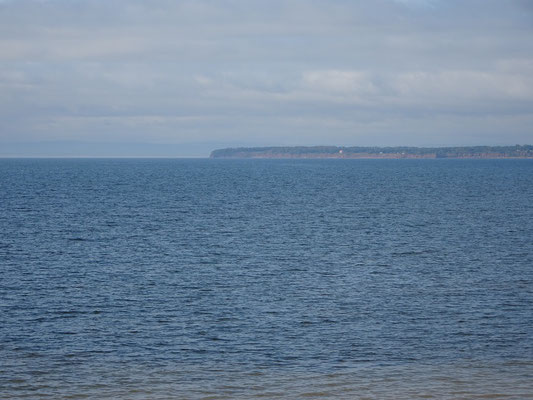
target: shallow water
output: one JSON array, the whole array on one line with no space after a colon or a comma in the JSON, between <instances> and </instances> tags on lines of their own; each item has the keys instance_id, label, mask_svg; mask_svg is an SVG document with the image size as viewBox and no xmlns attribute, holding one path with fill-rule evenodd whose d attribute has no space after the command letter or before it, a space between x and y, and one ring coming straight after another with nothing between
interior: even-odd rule
<instances>
[{"instance_id":1,"label":"shallow water","mask_svg":"<svg viewBox=\"0 0 533 400\"><path fill-rule=\"evenodd\" d=\"M533 173L531 160L25 160L0 160L0 261L3 275L0 284L0 398L306 398L533 398Z\"/></svg>"},{"instance_id":2,"label":"shallow water","mask_svg":"<svg viewBox=\"0 0 533 400\"><path fill-rule=\"evenodd\" d=\"M533 364L509 361L504 363L480 364L472 362L450 365L425 365L415 364L391 366L362 365L356 368L323 373L270 369L244 371L227 369L208 369L195 366L174 365L161 368L133 366L125 366L111 370L102 365L86 369L83 379L65 380L65 376L71 375L70 371L58 371L32 377L31 382L16 378L5 380L2 393L7 398L121 398L135 399L200 398L206 399L263 398L295 399L304 398L366 399L475 399L527 399L533 396L531 384Z\"/></svg>"}]
</instances>

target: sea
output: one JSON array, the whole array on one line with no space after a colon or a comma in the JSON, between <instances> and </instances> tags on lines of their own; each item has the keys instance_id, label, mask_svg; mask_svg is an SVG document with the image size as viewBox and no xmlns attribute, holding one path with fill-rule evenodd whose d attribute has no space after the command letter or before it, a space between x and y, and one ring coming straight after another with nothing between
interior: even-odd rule
<instances>
[{"instance_id":1,"label":"sea","mask_svg":"<svg viewBox=\"0 0 533 400\"><path fill-rule=\"evenodd\" d=\"M115 159L0 159L0 399L533 399L533 160L340 160Z\"/></svg>"}]
</instances>

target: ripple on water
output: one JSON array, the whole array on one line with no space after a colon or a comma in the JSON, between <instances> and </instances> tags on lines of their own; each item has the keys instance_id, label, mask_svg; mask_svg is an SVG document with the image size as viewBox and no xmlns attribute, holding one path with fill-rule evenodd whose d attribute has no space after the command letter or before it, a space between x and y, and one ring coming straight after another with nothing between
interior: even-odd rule
<instances>
[{"instance_id":1,"label":"ripple on water","mask_svg":"<svg viewBox=\"0 0 533 400\"><path fill-rule=\"evenodd\" d=\"M533 347L533 288L533 165L532 161L302 160L293 161L139 160L0 160L0 268L0 398L336 398L531 398Z\"/></svg>"}]
</instances>

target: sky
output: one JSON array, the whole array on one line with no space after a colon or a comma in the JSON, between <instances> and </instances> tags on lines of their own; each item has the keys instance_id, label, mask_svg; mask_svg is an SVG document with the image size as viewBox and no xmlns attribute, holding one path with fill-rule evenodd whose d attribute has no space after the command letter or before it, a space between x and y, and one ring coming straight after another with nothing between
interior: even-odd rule
<instances>
[{"instance_id":1,"label":"sky","mask_svg":"<svg viewBox=\"0 0 533 400\"><path fill-rule=\"evenodd\" d=\"M441 146L533 144L533 0L107 0L0 0L0 156L27 155L133 155L204 156L217 147L296 145L377 146Z\"/></svg>"}]
</instances>

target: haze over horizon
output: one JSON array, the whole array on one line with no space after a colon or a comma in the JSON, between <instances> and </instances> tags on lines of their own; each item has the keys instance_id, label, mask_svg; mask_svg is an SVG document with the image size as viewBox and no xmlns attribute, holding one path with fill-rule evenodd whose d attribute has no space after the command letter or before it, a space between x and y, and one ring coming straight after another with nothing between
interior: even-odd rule
<instances>
[{"instance_id":1,"label":"haze over horizon","mask_svg":"<svg viewBox=\"0 0 533 400\"><path fill-rule=\"evenodd\" d=\"M272 0L219 0L155 1L0 0L0 156L71 156L131 155L206 156L215 148L245 146L335 145L342 146L415 146L419 147L532 144L533 136L533 3L526 0L386 0L366 1Z\"/></svg>"}]
</instances>

